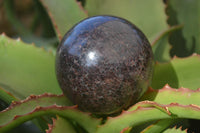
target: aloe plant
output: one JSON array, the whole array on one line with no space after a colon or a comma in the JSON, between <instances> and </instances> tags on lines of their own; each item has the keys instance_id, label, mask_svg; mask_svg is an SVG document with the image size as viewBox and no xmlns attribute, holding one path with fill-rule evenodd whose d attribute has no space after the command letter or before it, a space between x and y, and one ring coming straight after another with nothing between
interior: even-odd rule
<instances>
[{"instance_id":1,"label":"aloe plant","mask_svg":"<svg viewBox=\"0 0 200 133\"><path fill-rule=\"evenodd\" d=\"M142 132L147 133L172 132L176 133L189 132L200 132L200 128L194 124L200 125L200 104L199 100L200 96L200 43L199 39L200 33L200 29L199 10L200 4L198 0L194 0L190 1L186 0L168 0L164 1L158 0L135 0L131 1L111 0L104 0L100 1L96 0L63 0L59 1L51 0L35 0L37 1L26 0L27 8L21 3L22 10L28 10L34 8L34 12L32 22L28 21L28 27L26 22L17 15L17 4L11 0L4 0L0 11L3 15L0 26L5 27L0 36L0 132L17 132L34 132L61 133L65 132L74 133L129 133ZM151 44L154 55L155 64L152 82L145 94L141 97L139 101L126 110L123 110L118 116L111 116L97 117L93 114L89 112L84 112L78 109L77 105L73 105L62 92L57 81L55 71L55 54L58 44L66 32L77 23L85 18L96 15L106 15L104 14L122 17L130 21L136 25L145 33ZM39 34L36 29L40 30ZM15 37L21 37L16 39Z\"/></svg>"}]
</instances>

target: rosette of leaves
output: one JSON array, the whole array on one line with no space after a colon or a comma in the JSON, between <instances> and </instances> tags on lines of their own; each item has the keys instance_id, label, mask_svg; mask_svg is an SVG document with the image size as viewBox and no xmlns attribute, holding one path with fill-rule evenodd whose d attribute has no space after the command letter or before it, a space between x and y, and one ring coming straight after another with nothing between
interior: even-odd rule
<instances>
[{"instance_id":1,"label":"rosette of leaves","mask_svg":"<svg viewBox=\"0 0 200 133\"><path fill-rule=\"evenodd\" d=\"M198 122L200 124L200 75L200 43L199 39L200 33L200 26L199 13L200 2L197 0L181 0L169 0L165 1L157 0L151 0L147 1L143 0L124 1L118 0L84 0L80 1L72 0L63 0L59 1L51 0L43 0L35 1L27 0L16 5L17 1L5 0L1 4L0 11L2 15L0 26L5 27L3 32L0 36L0 132L30 132L34 132L61 133L65 132L74 133L129 133L142 132L146 133L151 132L176 132L199 132ZM139 27L147 36L151 43L156 63L152 83L148 90L137 103L117 116L101 118L98 118L91 114L78 110L76 105L72 105L64 95L58 85L55 74L55 52L58 42L70 27L87 17L102 14L119 16L131 21ZM22 18L19 17L19 9L24 10L28 10L33 19L27 22L21 11ZM22 5L29 3L28 7ZM16 37L22 37L17 39L12 39Z\"/></svg>"}]
</instances>

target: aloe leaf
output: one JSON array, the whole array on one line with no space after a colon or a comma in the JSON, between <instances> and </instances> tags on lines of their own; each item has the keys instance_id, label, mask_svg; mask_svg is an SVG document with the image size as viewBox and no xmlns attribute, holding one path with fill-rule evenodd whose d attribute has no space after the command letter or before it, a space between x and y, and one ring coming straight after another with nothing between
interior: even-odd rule
<instances>
[{"instance_id":1,"label":"aloe leaf","mask_svg":"<svg viewBox=\"0 0 200 133\"><path fill-rule=\"evenodd\" d=\"M90 114L84 113L78 110L76 106L65 106L70 104L66 97L63 95L43 94L44 95L35 96L33 95L29 97L25 100L18 102L13 102L10 107L0 112L0 132L5 132L27 121L37 117L52 114L56 115L56 114L62 117L75 121L81 126L89 132L93 133L96 129L98 124L100 124L100 120L91 117Z\"/></svg>"},{"instance_id":2,"label":"aloe leaf","mask_svg":"<svg viewBox=\"0 0 200 133\"><path fill-rule=\"evenodd\" d=\"M169 84L171 87L176 88L184 87L185 88L189 88L194 90L199 88L200 86L200 70L199 72L200 64L200 56L195 54L192 55L192 56L184 58L180 58L174 57L170 62L162 63L156 63L154 69L154 75L152 81L152 85L151 83L152 88L157 89L158 89L162 88L165 84Z\"/></svg>"},{"instance_id":3,"label":"aloe leaf","mask_svg":"<svg viewBox=\"0 0 200 133\"><path fill-rule=\"evenodd\" d=\"M172 27L165 31L153 42L152 43L152 48L154 55L154 60L160 62L165 62L170 60L171 59L170 54L170 44L168 42L168 38L171 33L177 30L181 30L179 29L182 28L182 25L178 26L176 26Z\"/></svg>"},{"instance_id":4,"label":"aloe leaf","mask_svg":"<svg viewBox=\"0 0 200 133\"><path fill-rule=\"evenodd\" d=\"M165 17L164 6L165 6L161 0L147 0L149 1L143 0L100 0L102 1L94 0L87 0L86 3L85 8L88 12L89 16L100 15L112 15L125 18L126 19L130 21L136 25L143 31L150 41L154 40L158 33L166 29L167 29L167 24L165 21Z\"/></svg>"},{"instance_id":5,"label":"aloe leaf","mask_svg":"<svg viewBox=\"0 0 200 133\"><path fill-rule=\"evenodd\" d=\"M26 100L20 101L13 101L9 108L10 108L14 109L10 111L9 116L12 117L13 117L18 113L15 107L16 106L20 107L21 108L25 108L30 111L31 111L36 107L37 107L38 103L41 106L48 106L53 104L62 105L72 105L64 95L57 95L49 94L45 93L45 94L37 96L33 95L29 96ZM39 119L38 117L36 121L36 119L34 120L34 124L40 125L38 127L42 126L43 129L44 124L47 124L45 123L44 123L44 119ZM27 124L24 124L19 127L21 128L25 128ZM9 121L9 117L4 116L4 120L5 119ZM29 120L29 126L31 125ZM12 119L11 117L10 119Z\"/></svg>"},{"instance_id":6,"label":"aloe leaf","mask_svg":"<svg viewBox=\"0 0 200 133\"><path fill-rule=\"evenodd\" d=\"M194 104L200 106L199 100L200 94L200 89L196 90L192 90L185 88L174 89L169 86L170 85L165 85L163 88L158 90L154 90L150 88L149 89L142 97L140 100L143 101L143 100L147 100L154 101L161 104L169 104L175 102L179 103L180 104L185 105ZM161 120L155 123L154 123L143 130L143 132L148 133L157 132L161 132L172 124L176 122L178 120L170 119L162 120Z\"/></svg>"},{"instance_id":7,"label":"aloe leaf","mask_svg":"<svg viewBox=\"0 0 200 133\"><path fill-rule=\"evenodd\" d=\"M156 102L160 104L169 104L175 102L176 102L180 104L185 105L194 104L200 106L199 98L200 96L200 88L196 90L193 90L185 88L174 89L169 86L170 85L165 85L162 89L156 90L149 88L147 92L142 96L141 101L148 100Z\"/></svg>"},{"instance_id":8,"label":"aloe leaf","mask_svg":"<svg viewBox=\"0 0 200 133\"><path fill-rule=\"evenodd\" d=\"M150 88L149 89L142 97L140 100L142 101L144 100L148 100L156 102L160 104L169 104L175 102L184 105L194 104L200 106L199 100L200 94L200 89L196 90L192 90L185 88L174 89L169 86L170 85L165 85L162 89L156 90L154 90ZM170 119L164 119L152 124L145 129L143 131L146 133L157 132L161 132L169 126L177 121L178 120ZM135 108L130 108L130 110L133 110L137 108L133 106Z\"/></svg>"},{"instance_id":9,"label":"aloe leaf","mask_svg":"<svg viewBox=\"0 0 200 133\"><path fill-rule=\"evenodd\" d=\"M53 124L48 126L50 127L49 128L46 132L47 133L63 133L63 131L67 131L69 133L76 133L76 131L70 122L69 122L65 119L61 117L57 116L57 119L54 119L53 117Z\"/></svg>"},{"instance_id":10,"label":"aloe leaf","mask_svg":"<svg viewBox=\"0 0 200 133\"><path fill-rule=\"evenodd\" d=\"M9 107L5 110L0 113L1 117L0 116L1 120L0 121L1 125L8 123L17 115L26 114L30 112L35 109L35 108L39 106L44 107L50 106L55 104L60 106L71 105L72 105L64 95L58 95L48 94L46 93L41 95L35 96L37 95L32 95L25 99L26 100L18 101L13 101ZM4 114L6 115L3 115Z\"/></svg>"},{"instance_id":11,"label":"aloe leaf","mask_svg":"<svg viewBox=\"0 0 200 133\"><path fill-rule=\"evenodd\" d=\"M43 49L36 47L33 45L28 45L24 43L19 39L18 40L14 40L9 38L4 35L1 35L0 38L0 86L2 86L7 92L11 93L15 97L19 99L23 99L32 94L34 94L38 95L47 92L55 94L61 94L62 92L57 82L55 74L55 57L52 53L48 52L47 52Z\"/></svg>"},{"instance_id":12,"label":"aloe leaf","mask_svg":"<svg viewBox=\"0 0 200 133\"><path fill-rule=\"evenodd\" d=\"M59 38L61 38L70 28L81 20L87 17L87 15L79 3L75 0L60 0L59 2L54 0L40 0L41 2L47 10L49 15L51 18L54 25L54 27L57 32ZM56 4L56 8L55 6Z\"/></svg>"},{"instance_id":13,"label":"aloe leaf","mask_svg":"<svg viewBox=\"0 0 200 133\"><path fill-rule=\"evenodd\" d=\"M183 1L175 0L168 0L167 2L166 11L167 16L168 14L168 19L167 21L170 26L178 25L183 24L184 26L182 30L175 32L171 35L169 40L172 47L171 52L170 52L172 56L177 55L175 56L183 57L191 55L192 53L196 53L200 54L200 38L199 40L200 32L200 24L199 26L200 21L199 16L200 18L200 9L199 11L200 5L200 1L198 0L181 0Z\"/></svg>"},{"instance_id":14,"label":"aloe leaf","mask_svg":"<svg viewBox=\"0 0 200 133\"><path fill-rule=\"evenodd\" d=\"M0 111L1 111L7 108L11 103L13 101L20 100L18 99L17 99L11 94L2 88L0 88ZM38 128L30 121L27 122L21 125L15 129L10 132L15 133L19 133L23 130L27 132L33 133L33 132L37 133L35 132L38 131ZM33 129L34 127L34 131Z\"/></svg>"},{"instance_id":15,"label":"aloe leaf","mask_svg":"<svg viewBox=\"0 0 200 133\"><path fill-rule=\"evenodd\" d=\"M200 103L199 102L200 93L200 89L196 90L192 90L184 88L177 89L173 89L167 85L166 86L159 90L157 90L149 89L140 100L153 100L151 101L144 101L140 102L129 108L126 112L136 111L142 107L143 108L156 108L164 113L168 114L170 117L170 114L174 115L166 105L163 104L169 104L174 102L178 102L179 104L183 104L180 106L187 106L191 104L193 104L193 106L199 108ZM166 119L167 117L163 119L162 119L158 122L151 125L144 130L144 132L161 132L166 128L173 123L177 121L177 119L174 119L172 116L171 119ZM135 122L135 118L129 123L134 123L138 121L136 120ZM147 114L143 116L147 116L152 115L154 114ZM157 117L157 114L155 114L155 117ZM149 120L145 121L143 122L145 123ZM176 104L171 104L172 105L178 105ZM145 117L139 116L143 118ZM177 114L179 114L178 111ZM156 102L151 102L154 101ZM127 126L126 124L125 127ZM127 125L130 126L132 125Z\"/></svg>"},{"instance_id":16,"label":"aloe leaf","mask_svg":"<svg viewBox=\"0 0 200 133\"><path fill-rule=\"evenodd\" d=\"M163 133L187 133L187 129L183 130L182 131L182 127L178 128L178 130L175 126L174 128L170 128L164 131Z\"/></svg>"},{"instance_id":17,"label":"aloe leaf","mask_svg":"<svg viewBox=\"0 0 200 133\"><path fill-rule=\"evenodd\" d=\"M116 117L112 117L108 118L107 122L103 125L102 125L98 128L97 133L106 133L104 132L114 133L122 131L125 127L131 126L135 126L141 124L151 121L155 120L166 119L187 118L196 119L200 119L200 107L196 105L181 105L177 103L172 103L172 104L160 106L167 108L171 115L161 110L156 107L139 107L135 110L131 111L125 111L120 115Z\"/></svg>"}]
</instances>

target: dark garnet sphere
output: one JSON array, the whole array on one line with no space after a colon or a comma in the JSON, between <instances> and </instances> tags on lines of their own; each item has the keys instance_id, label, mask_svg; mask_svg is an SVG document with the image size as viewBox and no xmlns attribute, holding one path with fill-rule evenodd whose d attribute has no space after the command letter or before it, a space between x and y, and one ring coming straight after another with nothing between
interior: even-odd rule
<instances>
[{"instance_id":1,"label":"dark garnet sphere","mask_svg":"<svg viewBox=\"0 0 200 133\"><path fill-rule=\"evenodd\" d=\"M56 62L56 66L57 78L64 93L74 104L77 104L80 110L90 112L97 115L108 115L118 113L122 110L127 108L135 103L143 94L151 81L153 68L153 58L151 46L145 36L136 26L121 18L110 16L96 16L83 20L66 33L57 51Z\"/></svg>"}]
</instances>

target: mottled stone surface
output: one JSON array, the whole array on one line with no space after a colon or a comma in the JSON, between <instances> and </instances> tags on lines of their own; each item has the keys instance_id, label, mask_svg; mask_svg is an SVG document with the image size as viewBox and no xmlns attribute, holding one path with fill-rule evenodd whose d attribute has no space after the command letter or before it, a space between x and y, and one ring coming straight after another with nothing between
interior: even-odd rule
<instances>
[{"instance_id":1,"label":"mottled stone surface","mask_svg":"<svg viewBox=\"0 0 200 133\"><path fill-rule=\"evenodd\" d=\"M115 113L127 108L136 102L140 96L144 93L148 86L152 76L153 59L151 47L148 41L141 31L136 27L134 25L123 19L109 16L97 16L82 21L70 30L64 37L57 51L56 64L57 78L64 93L73 103L78 105L81 110L91 112L95 114L110 114Z\"/></svg>"}]
</instances>

